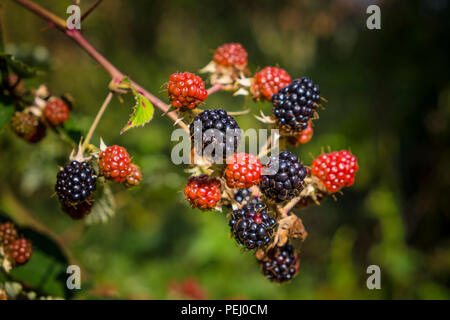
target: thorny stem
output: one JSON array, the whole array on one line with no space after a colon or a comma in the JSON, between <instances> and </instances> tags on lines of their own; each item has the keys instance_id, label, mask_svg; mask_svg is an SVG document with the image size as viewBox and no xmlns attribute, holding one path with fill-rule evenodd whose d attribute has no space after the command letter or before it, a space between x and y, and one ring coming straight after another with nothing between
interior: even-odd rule
<instances>
[{"instance_id":1,"label":"thorny stem","mask_svg":"<svg viewBox=\"0 0 450 320\"><path fill-rule=\"evenodd\" d=\"M214 84L213 86L208 89L207 90L208 95L212 94L219 91L223 89L224 86L221 84Z\"/></svg>"},{"instance_id":2,"label":"thorny stem","mask_svg":"<svg viewBox=\"0 0 450 320\"><path fill-rule=\"evenodd\" d=\"M99 110L87 134L86 138L83 142L81 150L82 154L86 148L87 147L98 124L104 113L106 109L110 103L113 96L113 92L110 91L107 96L105 100Z\"/></svg>"},{"instance_id":3,"label":"thorny stem","mask_svg":"<svg viewBox=\"0 0 450 320\"><path fill-rule=\"evenodd\" d=\"M97 6L104 0L97 0L92 6L85 11L81 17L81 21L83 21Z\"/></svg>"},{"instance_id":4,"label":"thorny stem","mask_svg":"<svg viewBox=\"0 0 450 320\"><path fill-rule=\"evenodd\" d=\"M81 33L77 30L68 30L66 27L66 22L61 18L30 0L12 0L26 8L50 23L57 28L74 41L107 71L116 83L118 83L126 76L111 63L101 54L97 50L89 41L85 39ZM169 109L171 107L136 83L130 79L132 85L154 105L164 113L166 113ZM166 115L173 121L177 121L177 112L171 112ZM189 130L187 125L182 121L178 121L177 125L187 131Z\"/></svg>"}]
</instances>

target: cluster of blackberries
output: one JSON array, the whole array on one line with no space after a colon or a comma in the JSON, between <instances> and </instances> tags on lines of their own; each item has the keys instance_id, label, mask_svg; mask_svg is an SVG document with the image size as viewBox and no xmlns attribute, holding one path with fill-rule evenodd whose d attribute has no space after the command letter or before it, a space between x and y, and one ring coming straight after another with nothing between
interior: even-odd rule
<instances>
[{"instance_id":1,"label":"cluster of blackberries","mask_svg":"<svg viewBox=\"0 0 450 320\"><path fill-rule=\"evenodd\" d=\"M276 230L278 225L275 219L271 215L266 206L263 203L259 202L258 203L245 205L240 209L233 211L229 223L233 237L235 238L238 243L249 249L263 248L268 246L274 233Z\"/></svg>"},{"instance_id":2,"label":"cluster of blackberries","mask_svg":"<svg viewBox=\"0 0 450 320\"><path fill-rule=\"evenodd\" d=\"M75 211L79 210L86 211L86 207L90 209L90 204L92 201L92 195L96 188L96 184L97 178L95 170L85 161L81 162L75 160L61 168L57 175L57 181L55 187L56 192L62 205L63 210L73 217Z\"/></svg>"},{"instance_id":3,"label":"cluster of blackberries","mask_svg":"<svg viewBox=\"0 0 450 320\"><path fill-rule=\"evenodd\" d=\"M299 260L297 255L292 245L287 244L282 247L276 247L269 249L264 259L260 261L261 266L264 274L269 280L279 283L292 280L297 274L299 269Z\"/></svg>"},{"instance_id":4,"label":"cluster of blackberries","mask_svg":"<svg viewBox=\"0 0 450 320\"><path fill-rule=\"evenodd\" d=\"M298 196L303 188L304 180L307 175L307 170L298 160L297 156L287 151L283 151L277 156L272 156L267 165L270 175L263 175L261 178L260 187L261 191L266 198L275 202L279 203L290 200L295 197Z\"/></svg>"},{"instance_id":5,"label":"cluster of blackberries","mask_svg":"<svg viewBox=\"0 0 450 320\"><path fill-rule=\"evenodd\" d=\"M190 126L190 130L191 140L197 153L206 157L217 161L225 159L228 156L236 153L240 140L240 128L232 116L228 115L226 111L222 109L215 109L211 110L205 110L196 116Z\"/></svg>"},{"instance_id":6,"label":"cluster of blackberries","mask_svg":"<svg viewBox=\"0 0 450 320\"><path fill-rule=\"evenodd\" d=\"M314 113L320 102L320 94L319 89L311 80L306 77L299 79L293 80L291 84L283 88L277 93L273 95L272 99L273 107L273 111L278 127L287 134L298 133L307 128L309 120L313 117Z\"/></svg>"}]
</instances>

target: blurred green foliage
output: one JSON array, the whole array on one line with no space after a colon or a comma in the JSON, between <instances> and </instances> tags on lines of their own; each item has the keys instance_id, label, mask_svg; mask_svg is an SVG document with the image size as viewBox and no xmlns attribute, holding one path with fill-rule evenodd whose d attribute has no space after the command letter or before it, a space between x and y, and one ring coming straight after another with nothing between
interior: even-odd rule
<instances>
[{"instance_id":1,"label":"blurred green foliage","mask_svg":"<svg viewBox=\"0 0 450 320\"><path fill-rule=\"evenodd\" d=\"M102 136L106 143L125 145L143 170L144 180L140 187L131 191L113 185L117 208L116 216L106 224L88 226L71 220L61 212L56 199L51 198L57 168L66 162L72 148L52 132L38 146L26 144L5 128L0 135L0 208L20 224L50 229L71 253L70 260L83 268L83 289L75 293L75 298L175 298L169 284L188 278L196 279L209 298L294 299L450 299L450 217L448 197L450 174L449 122L450 98L448 35L450 21L448 0L410 1L378 1L382 14L382 29L373 31L365 28L367 2L352 0L260 1L256 2L192 0L164 1L128 1L110 0L103 3L82 25L84 35L120 69L152 92L165 99L164 84L174 71L197 71L211 60L213 49L225 42L241 42L248 51L250 68L254 71L268 65L280 65L295 77L307 75L320 85L321 92L329 101L316 122L313 141L295 150L306 164L324 148L340 149L349 148L358 156L360 168L355 185L321 206L298 212L310 235L301 247L301 272L293 282L283 286L272 284L263 278L251 253L241 251L230 238L225 214L201 212L188 208L181 193L187 176L182 167L170 162L172 124L158 112L149 125L118 135L131 112L132 98L123 104L114 99L94 135L95 144ZM108 75L72 42L55 30L44 30L45 23L11 1L2 1L7 52L46 71L45 75L26 81L28 89L45 82L55 94L70 93L76 100L71 122L85 132L107 93ZM220 92L206 99L207 106L238 110L246 103L256 114L260 107L269 114L270 104L257 104ZM379 265L382 273L382 290L368 290L366 268L372 264ZM63 16L70 1L44 0L38 2ZM242 128L261 126L251 115L238 118ZM82 9L93 2L82 0ZM50 290L44 293L57 295L62 292Z\"/></svg>"}]
</instances>

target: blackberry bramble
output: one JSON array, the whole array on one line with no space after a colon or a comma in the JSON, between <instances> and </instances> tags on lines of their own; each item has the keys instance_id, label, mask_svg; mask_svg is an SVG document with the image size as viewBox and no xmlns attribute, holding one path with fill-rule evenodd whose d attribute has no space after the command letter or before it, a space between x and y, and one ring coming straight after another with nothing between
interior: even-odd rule
<instances>
[{"instance_id":1,"label":"blackberry bramble","mask_svg":"<svg viewBox=\"0 0 450 320\"><path fill-rule=\"evenodd\" d=\"M272 156L267 165L270 175L264 175L261 177L260 188L263 195L268 199L277 203L279 203L290 200L295 197L298 196L303 188L304 180L307 175L307 170L298 160L297 156L287 151L281 151L278 156Z\"/></svg>"},{"instance_id":2,"label":"blackberry bramble","mask_svg":"<svg viewBox=\"0 0 450 320\"><path fill-rule=\"evenodd\" d=\"M247 249L263 248L268 246L277 227L278 226L276 220L271 215L266 206L263 203L259 202L255 204L245 204L242 208L232 212L229 224L233 236L239 244L243 245Z\"/></svg>"}]
</instances>

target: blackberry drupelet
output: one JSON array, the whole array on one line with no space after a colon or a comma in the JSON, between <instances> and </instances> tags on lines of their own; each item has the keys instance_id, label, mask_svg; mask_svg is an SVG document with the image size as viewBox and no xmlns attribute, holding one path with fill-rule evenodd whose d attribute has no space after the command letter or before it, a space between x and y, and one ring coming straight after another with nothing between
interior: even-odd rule
<instances>
[{"instance_id":1,"label":"blackberry drupelet","mask_svg":"<svg viewBox=\"0 0 450 320\"><path fill-rule=\"evenodd\" d=\"M292 280L297 274L299 269L299 259L292 245L288 244L282 247L277 247L271 248L268 252L266 256L260 263L264 274L269 280L280 283Z\"/></svg>"},{"instance_id":2,"label":"blackberry drupelet","mask_svg":"<svg viewBox=\"0 0 450 320\"><path fill-rule=\"evenodd\" d=\"M57 182L55 186L55 190L59 198L62 203L75 206L87 200L90 200L92 195L96 188L96 182L97 178L95 170L86 162L71 161L73 162L65 165L65 167L60 169L57 175Z\"/></svg>"},{"instance_id":3,"label":"blackberry drupelet","mask_svg":"<svg viewBox=\"0 0 450 320\"><path fill-rule=\"evenodd\" d=\"M309 120L313 117L314 113L318 106L321 98L319 89L311 80L306 77L293 80L292 83L282 89L272 97L273 111L278 126L284 133L291 134L298 133L307 128Z\"/></svg>"},{"instance_id":4,"label":"blackberry drupelet","mask_svg":"<svg viewBox=\"0 0 450 320\"><path fill-rule=\"evenodd\" d=\"M233 211L229 223L233 237L235 238L238 243L249 249L262 248L266 247L269 245L273 235L276 230L278 225L275 219L271 215L266 206L263 203L259 202L258 203L245 205L240 209Z\"/></svg>"},{"instance_id":5,"label":"blackberry drupelet","mask_svg":"<svg viewBox=\"0 0 450 320\"><path fill-rule=\"evenodd\" d=\"M191 140L197 153L201 154L207 158L213 158L217 160L221 160L236 153L240 140L240 128L232 116L228 115L226 111L222 109L214 109L212 110L205 110L198 115L190 125L190 130ZM205 149L213 151L203 155ZM220 159L220 153L223 157Z\"/></svg>"},{"instance_id":6,"label":"blackberry drupelet","mask_svg":"<svg viewBox=\"0 0 450 320\"><path fill-rule=\"evenodd\" d=\"M273 156L269 161L267 168L272 175L265 175L261 176L260 189L263 195L268 199L278 203L290 200L295 197L298 196L303 188L304 180L307 175L307 170L298 160L297 156L287 151L281 151L278 156Z\"/></svg>"}]
</instances>

